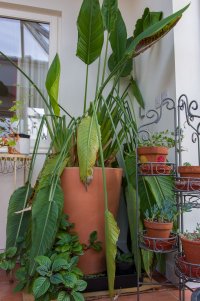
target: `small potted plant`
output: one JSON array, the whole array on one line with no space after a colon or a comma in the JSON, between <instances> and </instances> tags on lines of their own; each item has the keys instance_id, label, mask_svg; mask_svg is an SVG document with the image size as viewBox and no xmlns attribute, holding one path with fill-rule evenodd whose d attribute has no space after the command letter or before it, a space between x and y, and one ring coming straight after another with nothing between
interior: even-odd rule
<instances>
[{"instance_id":1,"label":"small potted plant","mask_svg":"<svg viewBox=\"0 0 200 301\"><path fill-rule=\"evenodd\" d=\"M159 250L167 250L175 248L177 240L175 235L171 233L173 227L173 223L176 218L178 214L178 211L175 203L170 200L165 199L161 207L155 204L154 205L149 212L148 208L145 213L144 225L146 230L144 237L144 242L146 246L150 249Z\"/></svg>"},{"instance_id":2,"label":"small potted plant","mask_svg":"<svg viewBox=\"0 0 200 301\"><path fill-rule=\"evenodd\" d=\"M178 267L182 273L190 277L191 278L200 278L200 223L197 223L196 230L192 232L193 233L187 231L182 234L180 234L180 238L182 246L183 255L178 258L178 263L177 261Z\"/></svg>"},{"instance_id":3,"label":"small potted plant","mask_svg":"<svg viewBox=\"0 0 200 301\"><path fill-rule=\"evenodd\" d=\"M14 115L10 118L0 118L0 147L7 147L8 149L8 153L13 154L29 154L30 150L30 135L22 133L19 133L20 121L20 120L17 114L22 108L22 103L19 101L15 101L14 105L8 110Z\"/></svg>"},{"instance_id":4,"label":"small potted plant","mask_svg":"<svg viewBox=\"0 0 200 301\"><path fill-rule=\"evenodd\" d=\"M133 274L134 270L134 263L133 254L132 254L129 252L125 253L118 248L117 254L116 257L116 272L118 275Z\"/></svg>"},{"instance_id":5,"label":"small potted plant","mask_svg":"<svg viewBox=\"0 0 200 301\"><path fill-rule=\"evenodd\" d=\"M188 262L196 264L200 264L200 223L197 223L196 229L195 231L191 233L187 231L185 233L181 234L180 235L181 242L182 244L183 252L185 256L185 260Z\"/></svg>"},{"instance_id":6,"label":"small potted plant","mask_svg":"<svg viewBox=\"0 0 200 301\"><path fill-rule=\"evenodd\" d=\"M178 173L180 174L180 178L176 183L176 188L182 190L189 191L200 190L200 166L192 166L189 162L185 162L183 165L178 167Z\"/></svg>"},{"instance_id":7,"label":"small potted plant","mask_svg":"<svg viewBox=\"0 0 200 301\"><path fill-rule=\"evenodd\" d=\"M174 133L167 130L166 131L158 132L154 133L150 135L148 140L139 141L138 152L139 160L141 164L142 162L141 168L141 172L149 174L153 173L157 174L161 173L165 174L169 174L171 170L171 166L164 164L167 160L168 153L169 149L175 146ZM152 165L148 164L145 164L149 162L153 163Z\"/></svg>"}]
</instances>

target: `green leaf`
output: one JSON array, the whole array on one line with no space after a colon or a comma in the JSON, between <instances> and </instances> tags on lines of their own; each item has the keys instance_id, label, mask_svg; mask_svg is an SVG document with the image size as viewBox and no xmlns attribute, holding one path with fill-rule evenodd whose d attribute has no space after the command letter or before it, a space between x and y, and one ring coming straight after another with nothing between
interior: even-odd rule
<instances>
[{"instance_id":1,"label":"green leaf","mask_svg":"<svg viewBox=\"0 0 200 301\"><path fill-rule=\"evenodd\" d=\"M59 89L60 71L60 62L58 54L57 53L51 65L47 74L46 83L46 88L50 99L50 103L56 116L60 116L60 109L58 105L58 97Z\"/></svg>"},{"instance_id":2,"label":"green leaf","mask_svg":"<svg viewBox=\"0 0 200 301\"><path fill-rule=\"evenodd\" d=\"M24 287L25 289L26 282L19 282L15 287L13 291L15 293L23 291Z\"/></svg>"},{"instance_id":3,"label":"green leaf","mask_svg":"<svg viewBox=\"0 0 200 301\"><path fill-rule=\"evenodd\" d=\"M72 292L72 294L71 294L73 297L74 301L84 301L85 300L83 294L82 294L78 292Z\"/></svg>"},{"instance_id":4,"label":"green leaf","mask_svg":"<svg viewBox=\"0 0 200 301\"><path fill-rule=\"evenodd\" d=\"M53 274L50 278L50 282L55 285L62 283L63 283L63 278L61 274L57 273L55 274Z\"/></svg>"},{"instance_id":5,"label":"green leaf","mask_svg":"<svg viewBox=\"0 0 200 301\"><path fill-rule=\"evenodd\" d=\"M85 290L87 286L87 282L83 280L78 280L76 284L76 291L84 291Z\"/></svg>"},{"instance_id":6,"label":"green leaf","mask_svg":"<svg viewBox=\"0 0 200 301\"><path fill-rule=\"evenodd\" d=\"M79 163L81 181L82 181L87 184L91 181L93 173L93 167L96 161L97 155L97 153L99 149L99 143L97 131L97 127L95 122L94 117L93 117L88 116L83 118L78 128L77 141L77 147Z\"/></svg>"},{"instance_id":7,"label":"green leaf","mask_svg":"<svg viewBox=\"0 0 200 301\"><path fill-rule=\"evenodd\" d=\"M59 271L63 269L67 269L69 268L69 264L68 261L62 258L59 258L57 259L53 262L52 269L54 272L57 271Z\"/></svg>"},{"instance_id":8,"label":"green leaf","mask_svg":"<svg viewBox=\"0 0 200 301\"><path fill-rule=\"evenodd\" d=\"M17 248L15 247L11 247L7 249L5 253L6 253L6 257L9 258L11 258L15 256L17 251Z\"/></svg>"},{"instance_id":9,"label":"green leaf","mask_svg":"<svg viewBox=\"0 0 200 301\"><path fill-rule=\"evenodd\" d=\"M131 90L135 98L140 106L144 109L145 107L144 100L142 96L141 92L137 83L136 80L135 81L132 77L130 82L131 86Z\"/></svg>"},{"instance_id":10,"label":"green leaf","mask_svg":"<svg viewBox=\"0 0 200 301\"><path fill-rule=\"evenodd\" d=\"M48 278L44 277L40 277L36 279L33 283L33 289L32 287L33 294L35 298L38 298L43 295L47 292L50 286L50 283Z\"/></svg>"},{"instance_id":11,"label":"green leaf","mask_svg":"<svg viewBox=\"0 0 200 301\"><path fill-rule=\"evenodd\" d=\"M1 262L0 263L0 269L7 270L9 269L9 262L7 261L3 261Z\"/></svg>"},{"instance_id":12,"label":"green leaf","mask_svg":"<svg viewBox=\"0 0 200 301\"><path fill-rule=\"evenodd\" d=\"M76 275L75 275L72 273L68 273L70 272L63 274L63 280L64 278L63 284L64 282L65 287L70 288L74 288L75 284L76 286L77 279Z\"/></svg>"},{"instance_id":13,"label":"green leaf","mask_svg":"<svg viewBox=\"0 0 200 301\"><path fill-rule=\"evenodd\" d=\"M103 3L102 8L102 12L104 24L104 28L110 33L114 28L117 17L118 9L118 1L116 0L104 0Z\"/></svg>"},{"instance_id":14,"label":"green leaf","mask_svg":"<svg viewBox=\"0 0 200 301\"><path fill-rule=\"evenodd\" d=\"M20 267L22 268L17 269L15 275L15 277L18 279L16 280L22 281L26 279L27 275L27 273L25 267Z\"/></svg>"},{"instance_id":15,"label":"green leaf","mask_svg":"<svg viewBox=\"0 0 200 301\"><path fill-rule=\"evenodd\" d=\"M51 260L46 256L40 255L42 256L37 256L35 259L35 260L40 266L44 266L49 270L51 266Z\"/></svg>"},{"instance_id":16,"label":"green leaf","mask_svg":"<svg viewBox=\"0 0 200 301\"><path fill-rule=\"evenodd\" d=\"M77 22L78 32L78 36L77 55L85 64L89 65L93 62L100 56L103 44L104 38L104 34L103 21L100 8L99 1L97 0L83 0L83 2L79 14Z\"/></svg>"},{"instance_id":17,"label":"green leaf","mask_svg":"<svg viewBox=\"0 0 200 301\"><path fill-rule=\"evenodd\" d=\"M16 245L19 237L23 237L24 238L27 231L28 225L30 218L30 211L26 211L26 212L19 214L14 213L22 210L26 207L26 203L32 193L33 190L27 185L24 186L19 188L12 194L12 195L9 202L8 211L7 221L6 236L7 237L6 244L6 249L7 249Z\"/></svg>"},{"instance_id":18,"label":"green leaf","mask_svg":"<svg viewBox=\"0 0 200 301\"><path fill-rule=\"evenodd\" d=\"M42 276L47 276L49 272L49 269L45 266L40 266L36 268L36 271Z\"/></svg>"},{"instance_id":19,"label":"green leaf","mask_svg":"<svg viewBox=\"0 0 200 301\"><path fill-rule=\"evenodd\" d=\"M36 194L33 202L32 211L32 243L30 253L30 263L29 272L31 276L36 267L36 263L34 260L34 258L42 254L45 254L52 246L59 226L59 222L62 214L63 204L64 199L63 192L59 184L53 185L53 183L50 187L48 186L42 189Z\"/></svg>"},{"instance_id":20,"label":"green leaf","mask_svg":"<svg viewBox=\"0 0 200 301\"><path fill-rule=\"evenodd\" d=\"M116 63L118 63L123 57L126 49L127 41L127 33L125 24L121 15L120 11L118 10L117 14L117 18L115 24L114 30L111 32L109 40L111 45L112 51L113 51Z\"/></svg>"},{"instance_id":21,"label":"green leaf","mask_svg":"<svg viewBox=\"0 0 200 301\"><path fill-rule=\"evenodd\" d=\"M89 241L91 242L89 243L94 243L95 241L96 239L97 241L97 231L93 231L90 235Z\"/></svg>"},{"instance_id":22,"label":"green leaf","mask_svg":"<svg viewBox=\"0 0 200 301\"><path fill-rule=\"evenodd\" d=\"M154 253L153 252L141 249L142 256L143 266L144 269L148 276L149 278L151 275L151 269L153 262L154 257Z\"/></svg>"},{"instance_id":23,"label":"green leaf","mask_svg":"<svg viewBox=\"0 0 200 301\"><path fill-rule=\"evenodd\" d=\"M128 57L134 57L138 55L153 45L172 29L180 19L181 18L183 13L189 6L190 5L188 5L184 7L184 8L152 25L136 36L126 51L127 58Z\"/></svg>"},{"instance_id":24,"label":"green leaf","mask_svg":"<svg viewBox=\"0 0 200 301\"><path fill-rule=\"evenodd\" d=\"M106 250L106 259L107 269L108 279L109 293L111 297L114 295L114 289L115 271L115 259L117 251L117 249L116 245L118 240L119 234L119 229L115 220L112 214L112 213L107 210L105 212L105 230Z\"/></svg>"},{"instance_id":25,"label":"green leaf","mask_svg":"<svg viewBox=\"0 0 200 301\"><path fill-rule=\"evenodd\" d=\"M59 292L58 296L57 301L70 301L71 299L70 300L70 295L65 292L66 291L63 291Z\"/></svg>"}]
</instances>

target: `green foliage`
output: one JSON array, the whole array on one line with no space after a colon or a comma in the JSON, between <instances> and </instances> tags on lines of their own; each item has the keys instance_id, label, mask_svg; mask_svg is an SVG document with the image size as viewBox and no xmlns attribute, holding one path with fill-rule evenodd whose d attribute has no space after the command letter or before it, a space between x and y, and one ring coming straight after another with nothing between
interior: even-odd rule
<instances>
[{"instance_id":1,"label":"green foliage","mask_svg":"<svg viewBox=\"0 0 200 301\"><path fill-rule=\"evenodd\" d=\"M180 213L177 208L177 207L173 201L166 199L165 198L159 207L157 204L154 204L150 210L147 209L144 214L145 215L145 219L150 221L163 223L167 222L171 222L175 221L177 217ZM185 212L187 212L191 211L191 206L186 205L181 209Z\"/></svg>"},{"instance_id":2,"label":"green foliage","mask_svg":"<svg viewBox=\"0 0 200 301\"><path fill-rule=\"evenodd\" d=\"M94 117L87 116L82 119L80 125L78 126L77 141L77 147L79 163L80 173L80 177L83 183L88 184L91 182L93 174L93 168L95 164L98 150L99 150L99 142L97 132L97 126L94 120Z\"/></svg>"},{"instance_id":3,"label":"green foliage","mask_svg":"<svg viewBox=\"0 0 200 301\"><path fill-rule=\"evenodd\" d=\"M117 18L118 6L117 0L104 0L102 6L102 12L104 24L104 28L110 33L114 28L115 24Z\"/></svg>"},{"instance_id":4,"label":"green foliage","mask_svg":"<svg viewBox=\"0 0 200 301\"><path fill-rule=\"evenodd\" d=\"M175 146L175 144L174 133L169 131L170 130L164 130L166 131L157 132L153 133L149 136L147 140L139 141L139 146L163 146L169 148L171 148Z\"/></svg>"},{"instance_id":5,"label":"green foliage","mask_svg":"<svg viewBox=\"0 0 200 301\"><path fill-rule=\"evenodd\" d=\"M5 252L1 253L0 254L0 268L7 271L12 270L15 266L16 259L17 255L16 252L17 254L17 248L15 247L12 247L8 248Z\"/></svg>"},{"instance_id":6,"label":"green foliage","mask_svg":"<svg viewBox=\"0 0 200 301\"><path fill-rule=\"evenodd\" d=\"M94 231L90 234L89 239L89 243L88 245L84 244L83 247L85 251L89 249L92 249L98 252L102 251L102 242L100 241L98 241L98 236L97 231Z\"/></svg>"},{"instance_id":7,"label":"green foliage","mask_svg":"<svg viewBox=\"0 0 200 301\"><path fill-rule=\"evenodd\" d=\"M59 89L60 71L60 61L58 56L57 53L48 71L46 81L46 87L49 97L52 108L55 115L58 116L60 115L60 109L58 105L58 97Z\"/></svg>"},{"instance_id":8,"label":"green foliage","mask_svg":"<svg viewBox=\"0 0 200 301\"><path fill-rule=\"evenodd\" d=\"M83 1L77 21L78 33L77 55L85 64L89 65L97 59L101 53L102 48L104 39L103 19L100 8L99 1L97 0L83 0Z\"/></svg>"}]
</instances>

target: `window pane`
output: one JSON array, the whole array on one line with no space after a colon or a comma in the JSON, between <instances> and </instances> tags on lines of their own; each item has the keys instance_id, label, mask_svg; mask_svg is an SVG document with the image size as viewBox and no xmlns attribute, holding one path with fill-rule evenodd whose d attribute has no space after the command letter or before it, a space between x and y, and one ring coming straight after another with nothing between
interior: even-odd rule
<instances>
[{"instance_id":1,"label":"window pane","mask_svg":"<svg viewBox=\"0 0 200 301\"><path fill-rule=\"evenodd\" d=\"M6 18L0 17L0 39L1 51L5 53L18 66L33 80L43 93L46 98L45 81L48 68L49 54L49 24L29 21ZM31 138L35 139L41 118L45 110L43 101L39 95L24 76L2 56L0 56L0 98L1 102L0 109L0 126L3 125L4 118L11 118L15 113L9 111L10 107L12 107L15 101L19 101L23 104L17 113L20 119L18 126L19 132L23 132L31 134ZM46 129L45 132L43 137L46 137Z\"/></svg>"}]
</instances>

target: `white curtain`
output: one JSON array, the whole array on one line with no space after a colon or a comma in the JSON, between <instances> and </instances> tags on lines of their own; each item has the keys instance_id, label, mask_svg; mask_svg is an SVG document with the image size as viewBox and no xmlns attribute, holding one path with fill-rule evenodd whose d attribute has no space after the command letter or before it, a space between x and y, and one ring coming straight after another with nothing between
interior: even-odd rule
<instances>
[{"instance_id":1,"label":"white curtain","mask_svg":"<svg viewBox=\"0 0 200 301\"><path fill-rule=\"evenodd\" d=\"M28 127L28 108L45 108L44 103L41 97L37 91L25 77L22 73L18 71L17 74L17 99L23 103L23 107L21 112L19 112L20 118L22 121L20 126L20 130L27 133ZM47 94L45 87L45 82L48 69L48 62L36 60L33 60L30 56L26 56L22 59L18 59L18 65L31 79L38 87L41 91L46 98Z\"/></svg>"}]
</instances>

